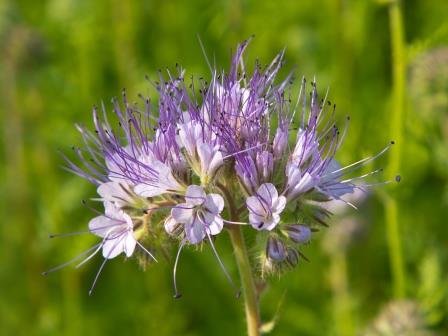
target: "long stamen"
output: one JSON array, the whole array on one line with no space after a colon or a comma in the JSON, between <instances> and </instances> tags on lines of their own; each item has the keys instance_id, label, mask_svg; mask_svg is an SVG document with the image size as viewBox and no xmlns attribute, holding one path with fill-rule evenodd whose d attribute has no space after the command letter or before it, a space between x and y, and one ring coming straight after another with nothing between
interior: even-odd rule
<instances>
[{"instance_id":1,"label":"long stamen","mask_svg":"<svg viewBox=\"0 0 448 336\"><path fill-rule=\"evenodd\" d=\"M349 173L358 169L362 166L376 159L381 156L389 150L394 143L394 141L391 141L389 145L388 145L376 155L362 159L347 166L338 169L327 174L331 175L339 173L343 173L342 174L341 176ZM349 170L348 173L344 171Z\"/></svg>"},{"instance_id":2,"label":"long stamen","mask_svg":"<svg viewBox=\"0 0 448 336\"><path fill-rule=\"evenodd\" d=\"M246 149L239 151L236 152L223 157L223 160L225 160L232 157L236 156L236 155L244 153L252 150L263 146L267 144L266 143L263 143L256 145Z\"/></svg>"},{"instance_id":3,"label":"long stamen","mask_svg":"<svg viewBox=\"0 0 448 336\"><path fill-rule=\"evenodd\" d=\"M346 183L354 181L361 179L362 179L369 176L374 175L383 171L383 169L381 168L376 170L375 170L371 172L364 174L360 176L359 176L344 180L341 181L341 183Z\"/></svg>"},{"instance_id":4,"label":"long stamen","mask_svg":"<svg viewBox=\"0 0 448 336\"><path fill-rule=\"evenodd\" d=\"M241 225L249 225L249 223L245 222L230 221L228 220L223 219L223 223L224 222L228 224Z\"/></svg>"},{"instance_id":5,"label":"long stamen","mask_svg":"<svg viewBox=\"0 0 448 336\"><path fill-rule=\"evenodd\" d=\"M89 233L91 233L91 232L87 230L85 231L81 231L65 233L53 234L49 234L48 237L50 238L54 238L67 237L77 235Z\"/></svg>"},{"instance_id":6,"label":"long stamen","mask_svg":"<svg viewBox=\"0 0 448 336\"><path fill-rule=\"evenodd\" d=\"M102 243L98 243L100 244L97 244L68 261L63 263L48 270L49 271L42 272L42 275L48 275L48 274L56 271L59 270L80 259L84 256L89 253L96 248L102 245Z\"/></svg>"},{"instance_id":7,"label":"long stamen","mask_svg":"<svg viewBox=\"0 0 448 336\"><path fill-rule=\"evenodd\" d=\"M53 234L49 234L48 238L58 238L69 237L71 236L85 234L90 233L94 233L97 231L98 231L109 228L115 227L120 224L113 223L115 224L106 225L92 229L87 230L83 231L79 231L64 233ZM103 216L112 219L112 218L102 215Z\"/></svg>"},{"instance_id":8,"label":"long stamen","mask_svg":"<svg viewBox=\"0 0 448 336\"><path fill-rule=\"evenodd\" d=\"M100 267L95 277L92 285L89 291L89 296L91 296L96 285L98 279L105 265L108 260L109 259L105 258Z\"/></svg>"},{"instance_id":9,"label":"long stamen","mask_svg":"<svg viewBox=\"0 0 448 336\"><path fill-rule=\"evenodd\" d=\"M185 238L181 243L177 252L173 270L173 281L174 293L175 291L174 297L175 299L179 299L182 295L178 290L177 285L177 276L176 278L178 262L180 257L181 252L186 242Z\"/></svg>"},{"instance_id":10,"label":"long stamen","mask_svg":"<svg viewBox=\"0 0 448 336\"><path fill-rule=\"evenodd\" d=\"M99 245L95 251L89 256L85 259L75 266L75 268L79 268L86 263L96 255L103 246L104 244L104 239L103 242L99 244Z\"/></svg>"},{"instance_id":11,"label":"long stamen","mask_svg":"<svg viewBox=\"0 0 448 336\"><path fill-rule=\"evenodd\" d=\"M91 296L96 285L96 283L106 263L109 259L111 255L114 250L126 237L126 235L121 235L123 236L119 239L115 239L117 240L112 247L102 263L95 277L92 285L89 291L89 296ZM108 235L104 238L103 243L108 239ZM79 264L77 267L80 266ZM95 253L97 252L96 250Z\"/></svg>"},{"instance_id":12,"label":"long stamen","mask_svg":"<svg viewBox=\"0 0 448 336\"><path fill-rule=\"evenodd\" d=\"M227 270L224 265L218 254L210 235L209 232L206 232L206 233L212 249L217 259L219 264L227 279L233 288L234 288L236 297L239 298L240 294L240 290L238 289L230 276L227 271Z\"/></svg>"},{"instance_id":13,"label":"long stamen","mask_svg":"<svg viewBox=\"0 0 448 336\"><path fill-rule=\"evenodd\" d=\"M159 262L158 261L153 255L154 254L150 254L152 253L150 252L138 241L136 241L137 245L143 249L155 262Z\"/></svg>"}]
</instances>

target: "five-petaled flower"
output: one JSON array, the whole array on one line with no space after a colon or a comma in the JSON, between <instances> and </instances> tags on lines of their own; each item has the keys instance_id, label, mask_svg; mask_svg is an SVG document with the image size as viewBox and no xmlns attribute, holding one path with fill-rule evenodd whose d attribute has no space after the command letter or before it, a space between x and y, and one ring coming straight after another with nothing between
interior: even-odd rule
<instances>
[{"instance_id":1,"label":"five-petaled flower","mask_svg":"<svg viewBox=\"0 0 448 336\"><path fill-rule=\"evenodd\" d=\"M216 235L220 233L223 228L223 220L220 215L220 214L224 208L224 199L218 194L212 193L207 195L202 187L195 185L191 185L186 189L185 199L185 203L177 204L171 211L171 216L174 221L181 224L184 224L184 229L187 240L192 244L196 244L200 242L208 235Z\"/></svg>"},{"instance_id":2,"label":"five-petaled flower","mask_svg":"<svg viewBox=\"0 0 448 336\"><path fill-rule=\"evenodd\" d=\"M96 235L103 238L102 247L102 252L105 259L112 259L124 252L128 258L132 255L135 249L137 242L134 236L134 227L131 217L117 207L112 202L104 201L105 215L101 215L94 218L89 222L89 230Z\"/></svg>"},{"instance_id":3,"label":"five-petaled flower","mask_svg":"<svg viewBox=\"0 0 448 336\"><path fill-rule=\"evenodd\" d=\"M258 189L255 196L251 196L246 199L246 204L249 211L249 222L256 230L272 230L276 227L280 220L280 213L284 210L286 203L286 198L283 196L278 196L277 190L273 184L269 183L263 183Z\"/></svg>"}]
</instances>

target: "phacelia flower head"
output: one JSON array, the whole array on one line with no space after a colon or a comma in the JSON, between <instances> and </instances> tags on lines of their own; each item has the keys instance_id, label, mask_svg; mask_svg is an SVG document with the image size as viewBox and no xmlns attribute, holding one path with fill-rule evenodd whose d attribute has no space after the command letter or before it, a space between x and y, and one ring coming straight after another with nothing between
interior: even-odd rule
<instances>
[{"instance_id":1,"label":"phacelia flower head","mask_svg":"<svg viewBox=\"0 0 448 336\"><path fill-rule=\"evenodd\" d=\"M179 245L174 268L174 280L181 251L184 246L203 244L211 247L226 276L231 280L213 244L226 229L255 230L266 248L260 249L262 272L271 273L295 266L303 256L301 250L311 239L316 226L324 224L331 214L324 206L330 199L344 202L344 195L372 186L364 180L380 170L358 176L354 174L362 167L387 151L390 145L377 154L344 167L337 162L336 156L346 134L348 119L342 133L336 125L334 106L329 105L327 95L319 101L316 80L309 86L305 80L295 87L292 74L279 80L279 71L283 64L284 52L279 53L267 67L256 63L252 74L245 71L243 54L248 45L247 41L238 46L228 72L211 69L211 78L187 81L182 68L178 67L175 74L169 71L152 82L157 94L156 104L142 97L142 104L130 103L124 91L121 104L115 98L112 103L113 113L109 114L104 105L93 110L94 132L78 125L85 147L74 149L77 161L66 157L68 169L95 184L99 197L92 198L104 203L104 211L90 221L87 231L99 237L100 243L74 260L93 251L81 264L92 258L101 249L105 262L123 253L126 257L141 256L135 249L152 258L166 253L170 246ZM297 100L292 100L294 90L298 91ZM305 92L311 89L309 101Z\"/></svg>"}]
</instances>

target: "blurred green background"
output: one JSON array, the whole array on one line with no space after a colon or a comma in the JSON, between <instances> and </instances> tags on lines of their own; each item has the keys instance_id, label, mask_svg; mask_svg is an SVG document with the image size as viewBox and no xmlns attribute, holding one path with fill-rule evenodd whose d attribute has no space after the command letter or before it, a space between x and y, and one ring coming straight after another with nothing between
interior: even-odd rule
<instances>
[{"instance_id":1,"label":"blurred green background","mask_svg":"<svg viewBox=\"0 0 448 336\"><path fill-rule=\"evenodd\" d=\"M302 251L311 259L279 279L272 279L261 300L263 321L276 321L273 335L399 335L396 330L388 334L384 331L402 325L411 330L407 335L433 334L448 335L448 229L446 224L448 207L448 2L439 0L403 1L401 8L386 1L329 0L313 1L121 1L53 0L41 1L1 0L0 5L0 234L0 335L244 335L243 300L236 300L210 251L187 250L182 256L179 272L180 300L172 299L172 258L143 271L134 259L117 258L107 264L92 298L87 293L102 258L98 257L78 270L70 266L45 278L41 272L70 259L96 242L95 237L79 236L49 240L48 233L82 230L94 214L80 203L95 195L95 186L60 169L63 164L58 149L69 153L71 145L82 145L73 123L91 124L91 107L104 100L106 104L126 86L129 97L150 93L145 74L155 77L157 69L182 64L188 73L210 75L197 38L199 34L211 59L225 68L237 43L255 33L247 55L250 65L258 57L264 65L286 46L286 69L294 69L297 76L316 77L322 93L328 86L340 119L351 114L350 132L338 158L344 165L378 151L394 138L398 145L374 167L387 166L386 179L399 173L403 180L397 185L378 188L358 209L337 216L331 228L316 234L313 242ZM228 237L223 234L216 244L234 279L238 277Z\"/></svg>"}]
</instances>

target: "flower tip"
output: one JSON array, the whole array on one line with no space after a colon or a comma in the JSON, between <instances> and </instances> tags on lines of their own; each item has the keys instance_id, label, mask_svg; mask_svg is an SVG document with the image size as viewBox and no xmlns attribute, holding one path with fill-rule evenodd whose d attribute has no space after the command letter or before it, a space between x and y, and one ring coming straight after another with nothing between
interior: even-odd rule
<instances>
[{"instance_id":1,"label":"flower tip","mask_svg":"<svg viewBox=\"0 0 448 336\"><path fill-rule=\"evenodd\" d=\"M174 300L175 298L176 300L181 298L182 296L182 294L180 293L175 293L173 296Z\"/></svg>"},{"instance_id":2,"label":"flower tip","mask_svg":"<svg viewBox=\"0 0 448 336\"><path fill-rule=\"evenodd\" d=\"M41 273L41 275L46 276L50 273L47 271L45 271Z\"/></svg>"},{"instance_id":3,"label":"flower tip","mask_svg":"<svg viewBox=\"0 0 448 336\"><path fill-rule=\"evenodd\" d=\"M395 180L398 184L401 180L401 176L400 175L396 175L395 178Z\"/></svg>"},{"instance_id":4,"label":"flower tip","mask_svg":"<svg viewBox=\"0 0 448 336\"><path fill-rule=\"evenodd\" d=\"M391 145L394 145L395 143L394 139L393 141L392 139L390 142Z\"/></svg>"},{"instance_id":5,"label":"flower tip","mask_svg":"<svg viewBox=\"0 0 448 336\"><path fill-rule=\"evenodd\" d=\"M93 292L93 289L90 289L88 293L89 296L92 296Z\"/></svg>"}]
</instances>

